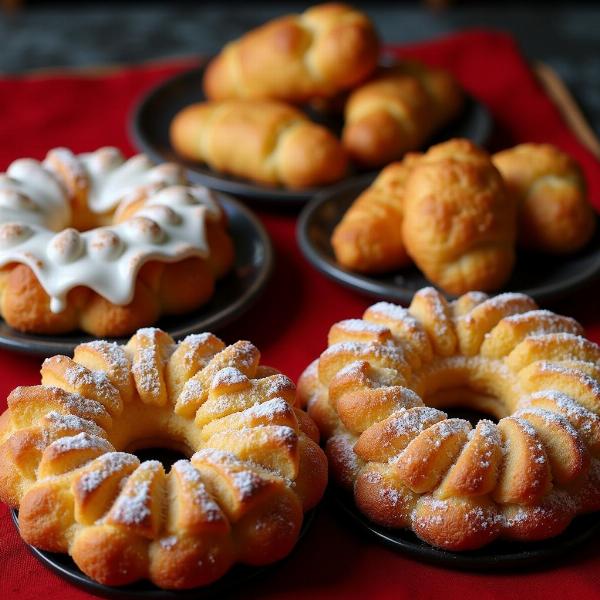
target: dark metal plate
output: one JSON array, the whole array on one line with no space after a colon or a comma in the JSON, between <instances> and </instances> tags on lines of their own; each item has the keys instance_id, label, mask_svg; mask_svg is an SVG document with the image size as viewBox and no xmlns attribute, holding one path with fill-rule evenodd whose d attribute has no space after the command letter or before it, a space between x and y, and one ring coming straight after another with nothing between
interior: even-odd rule
<instances>
[{"instance_id":1,"label":"dark metal plate","mask_svg":"<svg viewBox=\"0 0 600 600\"><path fill-rule=\"evenodd\" d=\"M332 188L332 186L299 190L289 190L284 188L264 186L231 176L218 173L203 164L184 160L176 154L169 141L169 127L172 120L179 111L190 104L205 100L202 90L202 80L204 67L179 74L163 82L144 96L133 113L130 125L130 134L137 148L145 153L156 162L177 162L186 167L190 180L203 184L211 188L258 201L288 206L298 206L310 200L316 193ZM462 114L434 137L429 143L433 143L453 137L466 137L478 144L483 145L488 141L492 127L492 120L487 108L469 96ZM326 117L322 114L306 109L311 118L327 126L338 134L342 127L341 117Z\"/></svg>"},{"instance_id":2,"label":"dark metal plate","mask_svg":"<svg viewBox=\"0 0 600 600\"><path fill-rule=\"evenodd\" d=\"M365 175L339 185L334 189L320 194L302 210L298 220L297 234L300 247L306 258L322 273L346 286L377 298L408 304L417 290L431 284L417 268L413 266L383 275L363 275L351 272L337 264L330 241L332 231L354 200L374 179L374 175ZM512 276L501 291L523 292L541 303L559 299L600 277L600 221L594 237L581 251L568 256L560 257L523 252L519 252Z\"/></svg>"},{"instance_id":3,"label":"dark metal plate","mask_svg":"<svg viewBox=\"0 0 600 600\"><path fill-rule=\"evenodd\" d=\"M235 245L235 262L232 271L224 278L217 283L214 295L209 302L194 313L162 318L155 324L177 339L181 338L191 333L208 330L216 331L240 316L254 304L267 283L273 267L273 253L269 236L260 221L243 205L229 196L219 194L219 200L227 214L229 222L228 228ZM0 319L0 346L11 350L46 356L61 354L70 355L78 344L96 339L82 333L76 334L49 336L22 333L13 329ZM126 343L126 339L114 338L120 343Z\"/></svg>"},{"instance_id":4,"label":"dark metal plate","mask_svg":"<svg viewBox=\"0 0 600 600\"><path fill-rule=\"evenodd\" d=\"M27 544L28 548L37 559L68 582L76 586L96 595L116 600L202 600L211 598L240 597L244 595L244 589L251 581L264 577L282 561L269 565L257 567L237 564L220 579L205 587L182 590L164 590L145 580L124 586L114 587L101 584L91 579L80 570L69 555L47 552ZM305 514L298 540L298 544L309 530L313 523L317 512L316 507ZM11 515L15 526L19 529L17 510L11 509Z\"/></svg>"},{"instance_id":5,"label":"dark metal plate","mask_svg":"<svg viewBox=\"0 0 600 600\"><path fill-rule=\"evenodd\" d=\"M455 569L468 570L488 570L533 568L547 563L555 558L565 558L576 549L590 540L600 532L600 516L596 513L576 517L563 533L551 539L527 543L498 540L480 549L462 552L451 552L433 547L418 538L412 531L402 529L394 530L375 524L359 511L351 494L338 489L333 489L329 491L333 502L354 525L362 532L394 550L413 557L419 560Z\"/></svg>"}]
</instances>

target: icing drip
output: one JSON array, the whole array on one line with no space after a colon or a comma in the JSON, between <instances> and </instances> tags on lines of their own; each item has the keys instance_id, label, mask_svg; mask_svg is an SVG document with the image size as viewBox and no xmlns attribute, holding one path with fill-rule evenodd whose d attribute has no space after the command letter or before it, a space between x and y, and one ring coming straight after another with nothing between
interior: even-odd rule
<instances>
[{"instance_id":1,"label":"icing drip","mask_svg":"<svg viewBox=\"0 0 600 600\"><path fill-rule=\"evenodd\" d=\"M63 149L52 151L64 165L77 164L81 169L75 172L78 176L86 174L90 188L88 201L91 210L98 213L112 210L122 201L120 208L140 199L140 190L149 195L143 206L132 217L111 225L81 232L68 227L71 215L66 189L49 161L42 163L29 159L14 161L5 175L0 175L0 267L17 261L29 266L50 298L50 311L57 313L65 309L68 291L78 286L88 287L118 306L132 302L138 270L148 261L175 262L192 256L207 257L209 250L205 230L206 219L218 217L220 209L212 193L204 187L179 185L183 179L182 171L175 165L166 164L155 167L145 156L140 155L125 161L117 149L103 148L93 153L76 156Z\"/></svg>"}]
</instances>

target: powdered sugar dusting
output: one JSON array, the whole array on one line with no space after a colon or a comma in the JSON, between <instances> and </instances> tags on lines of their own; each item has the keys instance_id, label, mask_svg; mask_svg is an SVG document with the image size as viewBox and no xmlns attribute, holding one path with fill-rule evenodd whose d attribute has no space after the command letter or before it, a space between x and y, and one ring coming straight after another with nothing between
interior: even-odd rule
<instances>
[{"instance_id":1,"label":"powdered sugar dusting","mask_svg":"<svg viewBox=\"0 0 600 600\"><path fill-rule=\"evenodd\" d=\"M79 477L77 484L78 488L87 493L91 493L101 485L106 480L116 473L118 473L130 467L139 465L139 460L133 455L121 452L110 452L103 455L94 461L89 470Z\"/></svg>"},{"instance_id":2,"label":"powdered sugar dusting","mask_svg":"<svg viewBox=\"0 0 600 600\"><path fill-rule=\"evenodd\" d=\"M133 477L143 476L145 472L155 472L162 467L159 461L146 461L140 465L137 470L129 479L123 491L119 496L110 512L111 518L115 521L128 525L141 524L151 515L151 480L147 478L145 479L133 479Z\"/></svg>"},{"instance_id":3,"label":"powdered sugar dusting","mask_svg":"<svg viewBox=\"0 0 600 600\"><path fill-rule=\"evenodd\" d=\"M376 336L385 334L390 330L385 326L358 319L348 319L339 322L334 326L345 332L354 333L368 333Z\"/></svg>"},{"instance_id":4,"label":"powdered sugar dusting","mask_svg":"<svg viewBox=\"0 0 600 600\"><path fill-rule=\"evenodd\" d=\"M259 489L265 485L265 480L238 459L231 453L210 448L205 448L200 450L192 457L192 461L204 461L217 464L226 470L242 501L251 498Z\"/></svg>"},{"instance_id":5,"label":"powdered sugar dusting","mask_svg":"<svg viewBox=\"0 0 600 600\"><path fill-rule=\"evenodd\" d=\"M172 469L180 474L181 478L192 488L192 501L201 510L205 520L213 522L223 519L222 511L218 505L208 492L201 478L199 471L188 461L184 460L180 460L173 464Z\"/></svg>"},{"instance_id":6,"label":"powdered sugar dusting","mask_svg":"<svg viewBox=\"0 0 600 600\"><path fill-rule=\"evenodd\" d=\"M86 449L103 450L107 452L114 450L112 446L105 438L89 434L85 432L82 432L73 436L66 436L52 442L48 448L50 450L61 453L79 450L88 450Z\"/></svg>"},{"instance_id":7,"label":"powdered sugar dusting","mask_svg":"<svg viewBox=\"0 0 600 600\"><path fill-rule=\"evenodd\" d=\"M42 430L44 440L47 442L55 437L59 432L66 431L82 431L95 436L104 437L106 432L92 421L69 414L65 415L52 410L44 416L45 426Z\"/></svg>"},{"instance_id":8,"label":"powdered sugar dusting","mask_svg":"<svg viewBox=\"0 0 600 600\"><path fill-rule=\"evenodd\" d=\"M249 380L244 374L234 367L224 367L215 374L211 383L211 389L216 389L222 386L237 386L245 384L249 384Z\"/></svg>"}]
</instances>

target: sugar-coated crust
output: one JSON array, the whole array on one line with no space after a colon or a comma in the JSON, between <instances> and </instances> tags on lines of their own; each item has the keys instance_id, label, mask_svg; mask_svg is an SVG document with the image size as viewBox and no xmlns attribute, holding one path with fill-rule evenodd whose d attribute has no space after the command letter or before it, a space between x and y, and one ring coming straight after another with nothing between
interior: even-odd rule
<instances>
[{"instance_id":1,"label":"sugar-coated crust","mask_svg":"<svg viewBox=\"0 0 600 600\"><path fill-rule=\"evenodd\" d=\"M212 100L239 98L265 99L270 98L299 103L316 98L328 98L365 80L374 70L378 61L379 44L373 25L365 14L342 3L328 3L313 7L298 15L287 15L270 21L230 43L208 64L203 81L205 95Z\"/></svg>"},{"instance_id":2,"label":"sugar-coated crust","mask_svg":"<svg viewBox=\"0 0 600 600\"><path fill-rule=\"evenodd\" d=\"M129 335L139 328L153 324L162 315L183 314L197 309L212 297L217 281L230 270L234 259L234 247L228 232L226 215L209 190L188 184L181 168L173 164L154 165L142 154L126 160L116 148L101 148L91 153L76 155L64 147L50 150L44 162L22 159L13 162L6 173L0 176L0 316L12 327L20 331L44 334L58 334L80 329L97 337Z\"/></svg>"},{"instance_id":3,"label":"sugar-coated crust","mask_svg":"<svg viewBox=\"0 0 600 600\"><path fill-rule=\"evenodd\" d=\"M556 254L564 254L574 252L584 246L590 239L595 231L596 221L594 211L588 200L585 181L580 168L575 160L552 145L527 143L494 154L492 159L505 181L510 192L517 199L519 219L519 242L522 246L536 250Z\"/></svg>"},{"instance_id":4,"label":"sugar-coated crust","mask_svg":"<svg viewBox=\"0 0 600 600\"><path fill-rule=\"evenodd\" d=\"M41 386L15 388L8 398L9 409L0 416L0 499L19 510L20 533L29 544L54 552L69 553L81 570L96 581L110 585L123 585L146 577L163 589L180 589L206 585L220 578L236 562L258 565L274 562L290 552L298 537L304 512L319 503L327 482L327 461L318 444L318 430L309 416L297 407L294 383L272 368L259 366L260 354L252 344L242 341L228 347L211 333L193 334L177 344L160 329L140 329L125 346L96 340L76 347L73 359L59 355L43 362ZM157 461L140 462L131 450L162 445L185 452L192 458L174 463L168 471Z\"/></svg>"},{"instance_id":5,"label":"sugar-coated crust","mask_svg":"<svg viewBox=\"0 0 600 600\"><path fill-rule=\"evenodd\" d=\"M508 293L492 297L473 291L450 303L432 287L417 291L408 310L383 301L369 308L361 319L351 319L332 326L328 349L306 369L299 381L299 395L322 432L332 475L344 487L352 491L358 507L373 521L391 528L410 528L422 539L435 546L457 551L478 548L496 539L541 540L560 534L577 514L600 509L600 347L584 338L581 326L572 319L539 309L533 300L522 294ZM443 407L456 405L490 412L499 422L483 419L474 427L466 420L447 417Z\"/></svg>"},{"instance_id":6,"label":"sugar-coated crust","mask_svg":"<svg viewBox=\"0 0 600 600\"><path fill-rule=\"evenodd\" d=\"M406 184L402 234L408 254L428 279L448 293L459 295L471 290L495 291L509 278L515 259L514 245L516 234L516 201L506 190L503 180L486 153L467 140L456 139L431 147L415 167Z\"/></svg>"}]
</instances>

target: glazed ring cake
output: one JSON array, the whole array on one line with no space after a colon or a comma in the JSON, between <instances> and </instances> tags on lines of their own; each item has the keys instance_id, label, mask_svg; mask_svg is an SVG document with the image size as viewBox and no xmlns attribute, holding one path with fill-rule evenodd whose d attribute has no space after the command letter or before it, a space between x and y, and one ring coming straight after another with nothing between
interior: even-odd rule
<instances>
[{"instance_id":1,"label":"glazed ring cake","mask_svg":"<svg viewBox=\"0 0 600 600\"><path fill-rule=\"evenodd\" d=\"M99 340L77 346L73 358L55 356L42 363L41 385L16 388L8 397L8 409L0 418L0 499L19 510L20 532L26 542L50 552L69 553L84 574L103 584L122 585L147 577L159 587L177 589L206 585L220 578L236 562L262 566L288 555L298 537L304 513L320 500L327 481L326 457L318 445L318 430L310 418L297 407L294 383L274 369L259 364L259 350L244 340L229 346L210 333L192 335L177 344L162 330L149 328L139 330L124 346ZM139 461L132 451L150 446L177 449L191 458L177 461L167 471L158 460Z\"/></svg>"},{"instance_id":2,"label":"glazed ring cake","mask_svg":"<svg viewBox=\"0 0 600 600\"><path fill-rule=\"evenodd\" d=\"M161 314L180 314L196 309L212 296L216 280L231 268L233 261L233 244L227 232L225 216L214 195L206 188L189 185L181 168L173 164L154 165L142 154L126 160L116 148L102 148L91 153L76 155L63 147L50 151L43 162L30 159L16 159L0 177L0 314L10 326L21 331L45 334L56 334L80 329L96 336L122 336L155 322Z\"/></svg>"},{"instance_id":3,"label":"glazed ring cake","mask_svg":"<svg viewBox=\"0 0 600 600\"><path fill-rule=\"evenodd\" d=\"M581 326L575 320L539 309L530 297L512 292L492 297L473 291L450 303L432 287L417 291L409 309L383 302L371 306L360 319L350 319L334 324L329 333L329 347L306 370L299 381L299 392L324 436L332 474L341 485L353 492L357 507L371 520L386 527L411 529L428 544L454 551L474 549L500 538L516 540L540 540L560 534L577 514L600 509L600 347L583 337ZM474 426L467 420L449 417L443 409L456 406L478 410L491 415Z\"/></svg>"}]
</instances>

